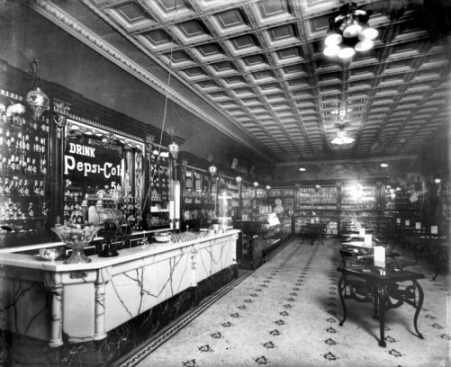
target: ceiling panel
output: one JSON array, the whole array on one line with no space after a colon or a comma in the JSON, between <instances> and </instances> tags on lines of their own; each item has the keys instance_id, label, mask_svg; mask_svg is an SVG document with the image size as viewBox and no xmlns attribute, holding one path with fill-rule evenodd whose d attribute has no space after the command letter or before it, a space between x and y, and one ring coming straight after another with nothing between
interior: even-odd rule
<instances>
[{"instance_id":1,"label":"ceiling panel","mask_svg":"<svg viewBox=\"0 0 451 367\"><path fill-rule=\"evenodd\" d=\"M101 40L123 58L137 64L160 81L170 73L177 81L175 90L166 85L162 87L185 97L181 104L196 111L224 131L224 118L237 128L232 132L238 140L253 142L255 150L268 155L274 162L295 162L301 160L331 160L343 158L356 159L419 153L417 142L427 144L440 129L448 129L451 111L445 99L449 97L450 82L449 31L440 33L431 25L427 27L418 17L423 1L399 2L397 8L405 11L391 12L393 0L357 0L357 6L374 11L369 23L380 31L373 50L357 55L345 62L337 58L326 58L323 53L330 17L335 17L342 2L334 0L217 0L83 0L79 2L55 2L44 8L57 24L61 21L51 9L56 9ZM338 132L337 122L344 123L346 134L356 139L354 144L338 149L331 146L330 141ZM434 21L442 22L450 6L443 1L428 13ZM345 116L338 118L340 109L346 110ZM410 138L417 143L408 144ZM397 144L401 138L407 141Z\"/></svg>"}]
</instances>

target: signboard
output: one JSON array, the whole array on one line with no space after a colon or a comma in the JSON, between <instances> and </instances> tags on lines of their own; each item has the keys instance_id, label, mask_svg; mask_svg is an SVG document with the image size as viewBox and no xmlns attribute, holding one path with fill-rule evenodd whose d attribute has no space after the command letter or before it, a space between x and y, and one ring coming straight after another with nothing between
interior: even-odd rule
<instances>
[{"instance_id":1,"label":"signboard","mask_svg":"<svg viewBox=\"0 0 451 367\"><path fill-rule=\"evenodd\" d=\"M81 140L67 141L64 157L64 179L70 180L74 186L85 186L98 187L99 189L112 188L121 184L122 174L122 149L118 147L115 149L109 149L97 144L94 140L90 139L87 141Z\"/></svg>"}]
</instances>

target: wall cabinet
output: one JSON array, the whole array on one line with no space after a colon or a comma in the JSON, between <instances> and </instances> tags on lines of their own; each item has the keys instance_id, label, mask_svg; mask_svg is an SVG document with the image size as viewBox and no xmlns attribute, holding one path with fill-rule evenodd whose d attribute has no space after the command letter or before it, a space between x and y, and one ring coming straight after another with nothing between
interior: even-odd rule
<instances>
[{"instance_id":1,"label":"wall cabinet","mask_svg":"<svg viewBox=\"0 0 451 367\"><path fill-rule=\"evenodd\" d=\"M26 241L30 238L45 240L49 227L49 205L50 199L48 186L49 174L49 140L50 126L48 117L42 115L38 117L34 116L24 97L2 90L0 97L0 225L6 229L0 230L2 241L1 246L5 247ZM7 228L12 229L10 233Z\"/></svg>"},{"instance_id":2,"label":"wall cabinet","mask_svg":"<svg viewBox=\"0 0 451 367\"><path fill-rule=\"evenodd\" d=\"M385 187L381 181L368 182L364 181L363 183L357 182L320 182L308 183L296 185L295 192L295 232L299 233L303 224L315 222L329 223L328 229L330 234L339 234L348 228L349 224L356 221L368 227L377 227L383 218L382 208L384 207L384 198L383 194Z\"/></svg>"}]
</instances>

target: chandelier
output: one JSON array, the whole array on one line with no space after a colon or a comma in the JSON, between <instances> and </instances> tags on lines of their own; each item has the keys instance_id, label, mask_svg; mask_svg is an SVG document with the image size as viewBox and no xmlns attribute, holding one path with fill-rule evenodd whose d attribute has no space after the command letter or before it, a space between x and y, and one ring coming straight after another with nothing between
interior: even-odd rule
<instances>
[{"instance_id":1,"label":"chandelier","mask_svg":"<svg viewBox=\"0 0 451 367\"><path fill-rule=\"evenodd\" d=\"M347 136L345 131L344 130L344 125L340 125L338 126L339 130L337 134L331 142L331 144L336 145L347 145L353 143L355 139L348 136Z\"/></svg>"},{"instance_id":2,"label":"chandelier","mask_svg":"<svg viewBox=\"0 0 451 367\"><path fill-rule=\"evenodd\" d=\"M325 56L331 57L336 56L343 59L349 58L355 55L356 51L361 52L367 51L374 47L374 40L378 35L378 31L370 27L368 23L369 18L373 11L369 10L358 9L355 2L344 4L340 9L338 16L329 18L329 34L325 41L326 47L323 52Z\"/></svg>"}]
</instances>

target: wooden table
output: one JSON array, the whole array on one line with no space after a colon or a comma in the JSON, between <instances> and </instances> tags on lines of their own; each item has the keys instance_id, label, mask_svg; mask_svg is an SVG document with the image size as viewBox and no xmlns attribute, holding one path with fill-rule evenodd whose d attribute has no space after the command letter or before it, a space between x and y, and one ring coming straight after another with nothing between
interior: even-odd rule
<instances>
[{"instance_id":1,"label":"wooden table","mask_svg":"<svg viewBox=\"0 0 451 367\"><path fill-rule=\"evenodd\" d=\"M414 307L416 310L414 318L414 327L420 339L424 339L417 326L417 322L424 298L424 294L422 288L417 280L425 278L423 274L416 273L400 270L386 269L368 265L361 265L347 268L338 266L337 270L342 273L338 283L338 290L344 313L343 320L338 324L342 327L346 319L347 313L345 302L346 299L352 299L359 302L373 302L374 306L374 313L373 318L379 318L380 334L379 346L386 347L384 334L385 320L385 312L392 308L397 308L406 303ZM404 282L411 282L407 287L401 288L399 283ZM392 303L391 299L395 299L397 303ZM381 270L386 273L383 276Z\"/></svg>"},{"instance_id":2,"label":"wooden table","mask_svg":"<svg viewBox=\"0 0 451 367\"><path fill-rule=\"evenodd\" d=\"M304 238L306 238L310 239L312 247L315 240L320 239L323 245L324 245L323 239L326 234L327 228L328 223L305 223L307 224L301 226L301 230L300 233L302 242Z\"/></svg>"}]
</instances>

